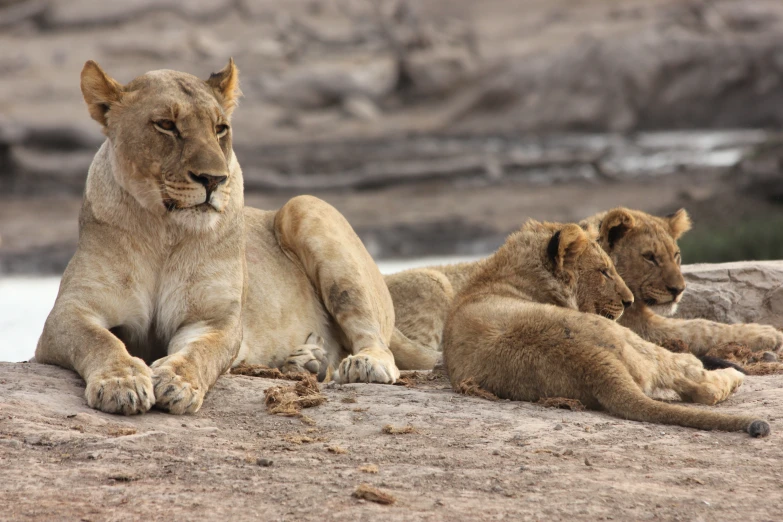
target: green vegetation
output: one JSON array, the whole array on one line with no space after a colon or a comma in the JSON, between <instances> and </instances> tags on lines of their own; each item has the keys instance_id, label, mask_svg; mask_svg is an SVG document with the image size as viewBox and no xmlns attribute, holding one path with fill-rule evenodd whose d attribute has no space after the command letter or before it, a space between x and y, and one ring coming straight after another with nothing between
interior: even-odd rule
<instances>
[{"instance_id":1,"label":"green vegetation","mask_svg":"<svg viewBox=\"0 0 783 522\"><path fill-rule=\"evenodd\" d=\"M777 214L762 218L757 216L731 224L722 223L718 226L702 222L679 241L682 252L682 257L685 263L720 262L751 260L783 259L783 214Z\"/></svg>"}]
</instances>

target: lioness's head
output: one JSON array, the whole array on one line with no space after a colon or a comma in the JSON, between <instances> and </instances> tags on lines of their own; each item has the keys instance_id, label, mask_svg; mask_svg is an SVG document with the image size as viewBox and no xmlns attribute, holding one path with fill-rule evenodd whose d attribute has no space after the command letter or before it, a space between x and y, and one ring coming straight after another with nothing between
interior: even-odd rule
<instances>
[{"instance_id":1,"label":"lioness's head","mask_svg":"<svg viewBox=\"0 0 783 522\"><path fill-rule=\"evenodd\" d=\"M81 89L91 116L100 124L111 143L111 166L116 181L146 209L159 214L167 214L177 222L189 226L214 225L229 203L232 186L241 182L233 183L231 164L233 160L230 117L240 94L238 86L238 70L231 59L225 68L205 81L185 73L169 70L150 71L123 86L105 73L95 61L88 61L81 72Z\"/></svg>"},{"instance_id":2,"label":"lioness's head","mask_svg":"<svg viewBox=\"0 0 783 522\"><path fill-rule=\"evenodd\" d=\"M542 223L530 220L516 233L511 235L498 252L498 275L511 283L524 288L535 301L578 309L583 312L598 314L613 320L619 319L625 309L633 303L633 295L617 272L610 258L590 235L577 224Z\"/></svg>"},{"instance_id":3,"label":"lioness's head","mask_svg":"<svg viewBox=\"0 0 783 522\"><path fill-rule=\"evenodd\" d=\"M656 217L643 212L620 208L584 220L597 228L599 236L598 240L603 249L610 255L620 275L633 293L637 302L654 308L657 312L668 314L675 312L686 286L681 270L681 254L676 240L691 228L691 221L686 211L682 209L666 217Z\"/></svg>"}]
</instances>

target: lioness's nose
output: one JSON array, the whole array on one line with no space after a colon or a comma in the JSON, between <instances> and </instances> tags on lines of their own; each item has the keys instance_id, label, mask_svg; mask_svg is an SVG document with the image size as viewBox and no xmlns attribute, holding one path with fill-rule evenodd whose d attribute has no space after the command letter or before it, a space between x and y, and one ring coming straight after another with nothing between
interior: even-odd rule
<instances>
[{"instance_id":1,"label":"lioness's nose","mask_svg":"<svg viewBox=\"0 0 783 522\"><path fill-rule=\"evenodd\" d=\"M193 181L202 185L209 191L213 191L220 185L226 181L228 176L224 175L215 175L202 173L198 174L192 172L188 172L189 176Z\"/></svg>"},{"instance_id":2,"label":"lioness's nose","mask_svg":"<svg viewBox=\"0 0 783 522\"><path fill-rule=\"evenodd\" d=\"M629 308L633 303L633 301L627 301L623 300L622 303L625 309Z\"/></svg>"}]
</instances>

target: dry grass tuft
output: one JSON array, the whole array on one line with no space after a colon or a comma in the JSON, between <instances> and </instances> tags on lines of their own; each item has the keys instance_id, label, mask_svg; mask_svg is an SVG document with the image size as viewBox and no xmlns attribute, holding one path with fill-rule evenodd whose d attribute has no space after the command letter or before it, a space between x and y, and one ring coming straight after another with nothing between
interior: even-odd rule
<instances>
[{"instance_id":1,"label":"dry grass tuft","mask_svg":"<svg viewBox=\"0 0 783 522\"><path fill-rule=\"evenodd\" d=\"M550 397L541 399L536 403L545 407L567 409L573 411L583 411L587 408L579 400L560 397Z\"/></svg>"},{"instance_id":2,"label":"dry grass tuft","mask_svg":"<svg viewBox=\"0 0 783 522\"><path fill-rule=\"evenodd\" d=\"M496 401L500 399L494 394L480 387L472 378L468 378L460 383L458 389L459 392L466 395L482 398L488 400Z\"/></svg>"},{"instance_id":3,"label":"dry grass tuft","mask_svg":"<svg viewBox=\"0 0 783 522\"><path fill-rule=\"evenodd\" d=\"M388 505L392 504L396 502L396 498L390 494L389 494L367 484L360 484L352 494L353 498L362 499L381 504Z\"/></svg>"},{"instance_id":4,"label":"dry grass tuft","mask_svg":"<svg viewBox=\"0 0 783 522\"><path fill-rule=\"evenodd\" d=\"M262 365L255 365L243 364L231 369L231 374L274 379L279 379L299 381L307 380L313 376L311 374L302 372L292 373L293 372L283 373L277 368L273 368Z\"/></svg>"},{"instance_id":5,"label":"dry grass tuft","mask_svg":"<svg viewBox=\"0 0 783 522\"><path fill-rule=\"evenodd\" d=\"M307 376L307 378L299 381L293 386L275 386L268 388L264 391L265 395L265 404L270 414L276 414L286 416L301 416L301 409L308 408L320 405L327 401L326 397L320 393L320 390L314 376L310 374L302 374Z\"/></svg>"},{"instance_id":6,"label":"dry grass tuft","mask_svg":"<svg viewBox=\"0 0 783 522\"><path fill-rule=\"evenodd\" d=\"M349 453L348 452L348 450L337 445L327 447L327 451L331 453L340 455Z\"/></svg>"},{"instance_id":7,"label":"dry grass tuft","mask_svg":"<svg viewBox=\"0 0 783 522\"><path fill-rule=\"evenodd\" d=\"M379 467L376 465L372 464L368 464L362 466L358 468L361 472L373 474L377 474L379 471Z\"/></svg>"},{"instance_id":8,"label":"dry grass tuft","mask_svg":"<svg viewBox=\"0 0 783 522\"><path fill-rule=\"evenodd\" d=\"M412 426L408 425L400 427L396 427L390 424L383 426L382 431L383 433L395 435L402 434L409 434L418 433L418 430Z\"/></svg>"}]
</instances>

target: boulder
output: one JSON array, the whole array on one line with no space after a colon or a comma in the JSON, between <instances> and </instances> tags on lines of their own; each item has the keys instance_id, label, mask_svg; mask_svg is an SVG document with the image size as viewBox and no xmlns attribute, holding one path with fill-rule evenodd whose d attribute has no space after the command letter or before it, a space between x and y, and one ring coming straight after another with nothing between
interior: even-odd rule
<instances>
[{"instance_id":1,"label":"boulder","mask_svg":"<svg viewBox=\"0 0 783 522\"><path fill-rule=\"evenodd\" d=\"M783 261L747 261L741 262L714 264L697 264L684 266L683 271L688 286L676 316L683 318L703 318L725 323L752 322L770 324L778 328L783 328Z\"/></svg>"}]
</instances>

